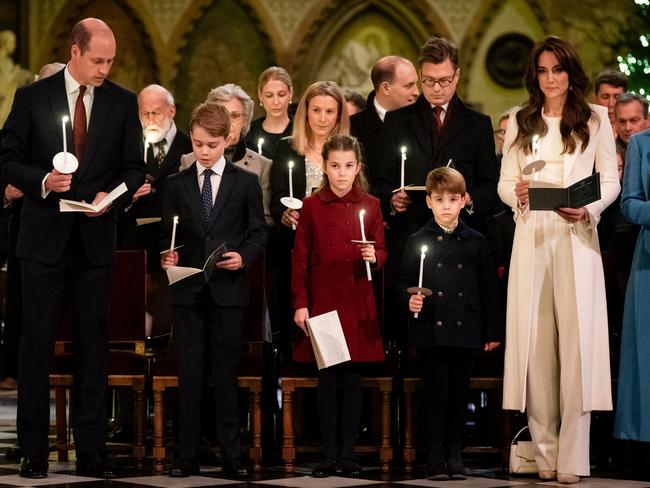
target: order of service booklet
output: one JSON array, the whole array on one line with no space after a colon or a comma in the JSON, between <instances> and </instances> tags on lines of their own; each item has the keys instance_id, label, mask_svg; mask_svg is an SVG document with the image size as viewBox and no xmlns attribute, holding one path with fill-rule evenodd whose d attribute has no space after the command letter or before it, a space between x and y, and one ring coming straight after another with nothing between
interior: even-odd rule
<instances>
[{"instance_id":1,"label":"order of service booklet","mask_svg":"<svg viewBox=\"0 0 650 488\"><path fill-rule=\"evenodd\" d=\"M190 267L174 266L170 266L166 269L169 285L180 288L199 288L208 282L214 270L216 263L223 258L223 254L228 251L224 242L214 250L207 259L202 269Z\"/></svg>"},{"instance_id":2,"label":"order of service booklet","mask_svg":"<svg viewBox=\"0 0 650 488\"><path fill-rule=\"evenodd\" d=\"M60 199L59 204L60 208L60 212L99 212L127 191L127 185L123 182L103 198L98 204L94 205L84 202L70 200L64 199Z\"/></svg>"},{"instance_id":3,"label":"order of service booklet","mask_svg":"<svg viewBox=\"0 0 650 488\"><path fill-rule=\"evenodd\" d=\"M325 368L347 361L351 359L338 314L336 310L312 317L306 320L310 338L319 370Z\"/></svg>"},{"instance_id":4,"label":"order of service booklet","mask_svg":"<svg viewBox=\"0 0 650 488\"><path fill-rule=\"evenodd\" d=\"M601 198L599 173L595 173L577 182L566 188L559 188L555 187L551 188L535 186L529 188L529 206L531 210L555 210L559 208L580 208L598 200Z\"/></svg>"}]
</instances>

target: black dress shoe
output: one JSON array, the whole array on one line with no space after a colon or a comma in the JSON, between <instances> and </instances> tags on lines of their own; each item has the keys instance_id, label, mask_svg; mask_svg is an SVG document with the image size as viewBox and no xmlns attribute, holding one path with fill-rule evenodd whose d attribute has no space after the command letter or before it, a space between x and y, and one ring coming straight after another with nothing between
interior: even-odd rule
<instances>
[{"instance_id":1,"label":"black dress shoe","mask_svg":"<svg viewBox=\"0 0 650 488\"><path fill-rule=\"evenodd\" d=\"M449 447L447 451L447 464L448 472L450 479L455 480L466 480L466 473L464 465L462 461L461 453L463 448L458 444L454 444Z\"/></svg>"},{"instance_id":2,"label":"black dress shoe","mask_svg":"<svg viewBox=\"0 0 650 488\"><path fill-rule=\"evenodd\" d=\"M183 459L179 459L171 468L169 471L169 477L187 477L200 474L200 469L198 461L192 460Z\"/></svg>"},{"instance_id":3,"label":"black dress shoe","mask_svg":"<svg viewBox=\"0 0 650 488\"><path fill-rule=\"evenodd\" d=\"M113 464L107 459L103 453L98 452L91 455L79 457L76 462L76 473L80 476L100 478L113 478L116 476Z\"/></svg>"},{"instance_id":4,"label":"black dress shoe","mask_svg":"<svg viewBox=\"0 0 650 488\"><path fill-rule=\"evenodd\" d=\"M233 459L224 459L222 465L221 474L231 477L240 478L247 477L249 474L248 468L242 460L241 458L237 458Z\"/></svg>"},{"instance_id":5,"label":"black dress shoe","mask_svg":"<svg viewBox=\"0 0 650 488\"><path fill-rule=\"evenodd\" d=\"M311 476L315 478L323 478L336 475L337 473L335 461L331 459L327 459L320 462L312 471Z\"/></svg>"},{"instance_id":6,"label":"black dress shoe","mask_svg":"<svg viewBox=\"0 0 650 488\"><path fill-rule=\"evenodd\" d=\"M343 475L349 477L357 478L361 476L362 469L355 459L349 458L343 458L340 462Z\"/></svg>"},{"instance_id":7,"label":"black dress shoe","mask_svg":"<svg viewBox=\"0 0 650 488\"><path fill-rule=\"evenodd\" d=\"M26 456L21 459L19 473L20 477L35 479L47 478L48 464L47 459L40 456Z\"/></svg>"},{"instance_id":8,"label":"black dress shoe","mask_svg":"<svg viewBox=\"0 0 650 488\"><path fill-rule=\"evenodd\" d=\"M438 481L449 480L449 476L448 474L444 456L444 449L442 444L435 444L428 450L426 474L427 479Z\"/></svg>"}]
</instances>

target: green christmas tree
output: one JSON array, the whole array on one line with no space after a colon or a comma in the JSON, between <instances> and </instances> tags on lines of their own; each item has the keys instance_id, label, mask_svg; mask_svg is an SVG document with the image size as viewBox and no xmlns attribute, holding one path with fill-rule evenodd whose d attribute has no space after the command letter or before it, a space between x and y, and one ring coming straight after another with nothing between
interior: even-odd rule
<instances>
[{"instance_id":1,"label":"green christmas tree","mask_svg":"<svg viewBox=\"0 0 650 488\"><path fill-rule=\"evenodd\" d=\"M620 71L626 74L629 79L629 91L640 94L650 100L650 0L634 0L636 13L634 20L629 24L629 39L627 43L629 48L624 55L619 55L617 59Z\"/></svg>"}]
</instances>

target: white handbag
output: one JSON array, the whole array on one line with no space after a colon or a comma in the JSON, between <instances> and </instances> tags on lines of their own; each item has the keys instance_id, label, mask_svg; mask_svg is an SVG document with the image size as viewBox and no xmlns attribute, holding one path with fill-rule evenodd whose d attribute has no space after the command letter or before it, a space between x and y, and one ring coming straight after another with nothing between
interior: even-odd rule
<instances>
[{"instance_id":1,"label":"white handbag","mask_svg":"<svg viewBox=\"0 0 650 488\"><path fill-rule=\"evenodd\" d=\"M509 472L512 474L524 474L537 473L538 469L535 461L534 452L534 447L532 441L522 441L517 439L524 431L528 429L528 426L525 426L516 434L511 443L509 463Z\"/></svg>"}]
</instances>

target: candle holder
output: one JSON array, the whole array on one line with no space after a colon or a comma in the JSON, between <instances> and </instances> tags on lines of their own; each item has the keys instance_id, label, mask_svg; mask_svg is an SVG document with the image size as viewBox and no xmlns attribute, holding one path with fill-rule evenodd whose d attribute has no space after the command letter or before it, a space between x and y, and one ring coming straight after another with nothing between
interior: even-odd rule
<instances>
[{"instance_id":1,"label":"candle holder","mask_svg":"<svg viewBox=\"0 0 650 488\"><path fill-rule=\"evenodd\" d=\"M532 181L534 182L539 180L539 176L541 171L546 165L546 161L544 160L538 159L526 165L522 170L522 174L526 176L530 176Z\"/></svg>"},{"instance_id":2,"label":"candle holder","mask_svg":"<svg viewBox=\"0 0 650 488\"><path fill-rule=\"evenodd\" d=\"M409 287L408 289L407 287L407 292L411 295L421 295L425 297L431 296L434 292L430 289L422 287ZM414 318L418 318L419 313L415 312L417 313L414 313Z\"/></svg>"},{"instance_id":3,"label":"candle holder","mask_svg":"<svg viewBox=\"0 0 650 488\"><path fill-rule=\"evenodd\" d=\"M54 168L59 172L63 174L70 174L75 172L78 168L79 164L78 160L74 154L67 152L62 151L56 154L53 158L52 163Z\"/></svg>"}]
</instances>

